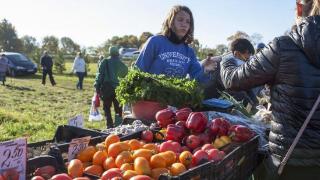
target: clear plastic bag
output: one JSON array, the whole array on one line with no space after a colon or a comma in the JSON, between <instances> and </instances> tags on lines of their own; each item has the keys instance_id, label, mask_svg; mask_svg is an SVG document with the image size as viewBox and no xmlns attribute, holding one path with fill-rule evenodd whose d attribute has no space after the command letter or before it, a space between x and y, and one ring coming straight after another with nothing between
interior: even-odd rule
<instances>
[{"instance_id":1,"label":"clear plastic bag","mask_svg":"<svg viewBox=\"0 0 320 180\"><path fill-rule=\"evenodd\" d=\"M272 120L273 119L272 112L263 106L261 105L260 105L255 108L259 111L253 116L252 115L252 119L256 121L258 121L266 124L270 124L270 123Z\"/></svg>"},{"instance_id":2,"label":"clear plastic bag","mask_svg":"<svg viewBox=\"0 0 320 180\"><path fill-rule=\"evenodd\" d=\"M255 121L249 118L244 116L234 115L229 114L220 112L210 111L205 112L206 116L207 115L209 121L215 118L222 117L226 118L230 123L235 124L240 124L248 127L254 131L258 136L259 134L259 149L262 150L268 150L268 140L266 136L267 128L268 130L268 125L265 124L260 122Z\"/></svg>"}]
</instances>

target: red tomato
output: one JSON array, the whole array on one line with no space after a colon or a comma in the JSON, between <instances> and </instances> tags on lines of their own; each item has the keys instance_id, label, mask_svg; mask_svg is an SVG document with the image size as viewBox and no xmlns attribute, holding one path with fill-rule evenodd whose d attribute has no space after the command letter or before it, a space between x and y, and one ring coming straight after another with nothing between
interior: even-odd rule
<instances>
[{"instance_id":1,"label":"red tomato","mask_svg":"<svg viewBox=\"0 0 320 180\"><path fill-rule=\"evenodd\" d=\"M200 138L198 136L194 135L189 135L186 140L186 144L190 149L194 149L198 147L200 144Z\"/></svg>"},{"instance_id":2,"label":"red tomato","mask_svg":"<svg viewBox=\"0 0 320 180\"><path fill-rule=\"evenodd\" d=\"M2 177L6 180L19 180L19 172L15 169L9 169L7 170L2 173Z\"/></svg>"},{"instance_id":3,"label":"red tomato","mask_svg":"<svg viewBox=\"0 0 320 180\"><path fill-rule=\"evenodd\" d=\"M210 149L207 151L209 158L209 160L217 161L221 160L219 156L219 150L217 149Z\"/></svg>"},{"instance_id":4,"label":"red tomato","mask_svg":"<svg viewBox=\"0 0 320 180\"><path fill-rule=\"evenodd\" d=\"M62 174L57 174L52 177L51 180L72 180L71 176L70 178L66 173L60 173Z\"/></svg>"},{"instance_id":5,"label":"red tomato","mask_svg":"<svg viewBox=\"0 0 320 180\"><path fill-rule=\"evenodd\" d=\"M178 153L181 152L181 145L177 142L175 142L170 140L162 143L161 142L160 148L160 152L171 151Z\"/></svg>"},{"instance_id":6,"label":"red tomato","mask_svg":"<svg viewBox=\"0 0 320 180\"><path fill-rule=\"evenodd\" d=\"M205 151L207 151L211 149L215 149L213 145L211 144L204 144L201 149Z\"/></svg>"},{"instance_id":7,"label":"red tomato","mask_svg":"<svg viewBox=\"0 0 320 180\"><path fill-rule=\"evenodd\" d=\"M209 157L207 153L206 152L202 150L199 150L193 154L193 158L192 160L194 164L198 165L208 161Z\"/></svg>"},{"instance_id":8,"label":"red tomato","mask_svg":"<svg viewBox=\"0 0 320 180\"><path fill-rule=\"evenodd\" d=\"M146 131L143 131L141 136L142 140L146 141L147 142L152 142L153 140L153 135L152 131L148 130L144 130Z\"/></svg>"},{"instance_id":9,"label":"red tomato","mask_svg":"<svg viewBox=\"0 0 320 180\"><path fill-rule=\"evenodd\" d=\"M118 168L112 168L108 170L103 173L101 177L101 180L109 180L115 177L122 177L121 170Z\"/></svg>"},{"instance_id":10,"label":"red tomato","mask_svg":"<svg viewBox=\"0 0 320 180\"><path fill-rule=\"evenodd\" d=\"M175 113L177 121L187 121L189 114L193 111L189 108L184 108L179 110Z\"/></svg>"},{"instance_id":11,"label":"red tomato","mask_svg":"<svg viewBox=\"0 0 320 180\"><path fill-rule=\"evenodd\" d=\"M30 180L46 180L41 176L36 176L32 177L32 179Z\"/></svg>"}]
</instances>

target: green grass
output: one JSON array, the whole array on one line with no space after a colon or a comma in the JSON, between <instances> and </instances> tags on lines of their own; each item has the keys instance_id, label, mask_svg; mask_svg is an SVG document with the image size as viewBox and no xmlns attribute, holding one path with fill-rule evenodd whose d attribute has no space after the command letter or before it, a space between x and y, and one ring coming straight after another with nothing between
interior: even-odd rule
<instances>
[{"instance_id":1,"label":"green grass","mask_svg":"<svg viewBox=\"0 0 320 180\"><path fill-rule=\"evenodd\" d=\"M58 125L66 125L69 119L79 114L83 115L85 119L85 128L98 129L105 129L105 118L100 122L88 122L89 111L91 104L91 99L94 93L93 83L97 66L96 64L90 64L88 75L84 80L83 91L78 90L76 89L77 77L70 74L72 63L66 63L66 74L60 75L54 73L54 78L57 83L56 87L52 87L47 76L47 83L45 87L41 83L41 74L39 73L29 76L22 76L14 78L7 77L7 86L0 85L0 141L12 139L20 137L28 137L28 142L35 142L43 140L52 139ZM103 110L100 107L100 110L103 114Z\"/></svg>"}]
</instances>

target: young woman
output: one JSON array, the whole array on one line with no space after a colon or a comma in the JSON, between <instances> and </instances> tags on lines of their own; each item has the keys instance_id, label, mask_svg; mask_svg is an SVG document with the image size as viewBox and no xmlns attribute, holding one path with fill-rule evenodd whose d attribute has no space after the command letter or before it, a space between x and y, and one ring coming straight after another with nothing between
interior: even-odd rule
<instances>
[{"instance_id":1,"label":"young woman","mask_svg":"<svg viewBox=\"0 0 320 180\"><path fill-rule=\"evenodd\" d=\"M82 90L83 88L83 80L85 76L85 72L86 70L85 68L86 64L83 58L82 59L82 55L81 52L78 52L77 55L74 60L72 71L74 71L78 77L79 81L78 79L78 82L76 86L78 90L79 89Z\"/></svg>"},{"instance_id":2,"label":"young woman","mask_svg":"<svg viewBox=\"0 0 320 180\"><path fill-rule=\"evenodd\" d=\"M184 6L174 6L169 13L166 19L163 24L162 30L160 34L155 36L150 37L144 46L137 60L136 65L140 70L146 72L154 74L163 74L169 76L178 77L182 78L188 75L191 79L195 79L201 82L208 80L204 75L203 71L193 49L188 45L193 42L194 26L194 22L192 13L188 7Z\"/></svg>"}]
</instances>

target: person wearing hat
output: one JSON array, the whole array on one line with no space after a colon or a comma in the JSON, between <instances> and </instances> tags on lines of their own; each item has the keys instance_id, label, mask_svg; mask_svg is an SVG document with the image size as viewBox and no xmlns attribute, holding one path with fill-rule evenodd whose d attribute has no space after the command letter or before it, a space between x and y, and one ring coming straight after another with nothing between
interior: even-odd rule
<instances>
[{"instance_id":1,"label":"person wearing hat","mask_svg":"<svg viewBox=\"0 0 320 180\"><path fill-rule=\"evenodd\" d=\"M86 65L85 61L82 56L82 53L80 52L78 52L76 57L75 57L73 65L72 70L78 77L78 81L76 87L77 89L82 90L83 88L83 82L86 72Z\"/></svg>"},{"instance_id":2,"label":"person wearing hat","mask_svg":"<svg viewBox=\"0 0 320 180\"><path fill-rule=\"evenodd\" d=\"M122 117L122 108L116 98L115 89L119 84L119 78L125 77L128 72L128 67L120 60L119 55L118 48L115 46L110 46L109 51L110 57L101 61L96 77L94 85L97 95L98 93L103 102L103 108L105 113L106 119L106 124L108 129L114 127L113 120L111 114L111 105L113 104L115 112L116 117Z\"/></svg>"},{"instance_id":3,"label":"person wearing hat","mask_svg":"<svg viewBox=\"0 0 320 180\"><path fill-rule=\"evenodd\" d=\"M259 180L263 179L282 180L286 179L291 180L300 179L320 179L320 107L316 108L314 113L297 143L282 172L279 170L280 164L283 160L293 142L320 94L320 0L299 0L297 3L297 19L296 26L286 35L276 38L263 49L247 62L238 67L235 62L229 59L225 59L220 63L221 67L221 78L225 87L231 90L246 90L266 84L270 85L271 105L273 118L271 122L271 128L269 136L269 153L267 158L257 169L254 179Z\"/></svg>"}]
</instances>

